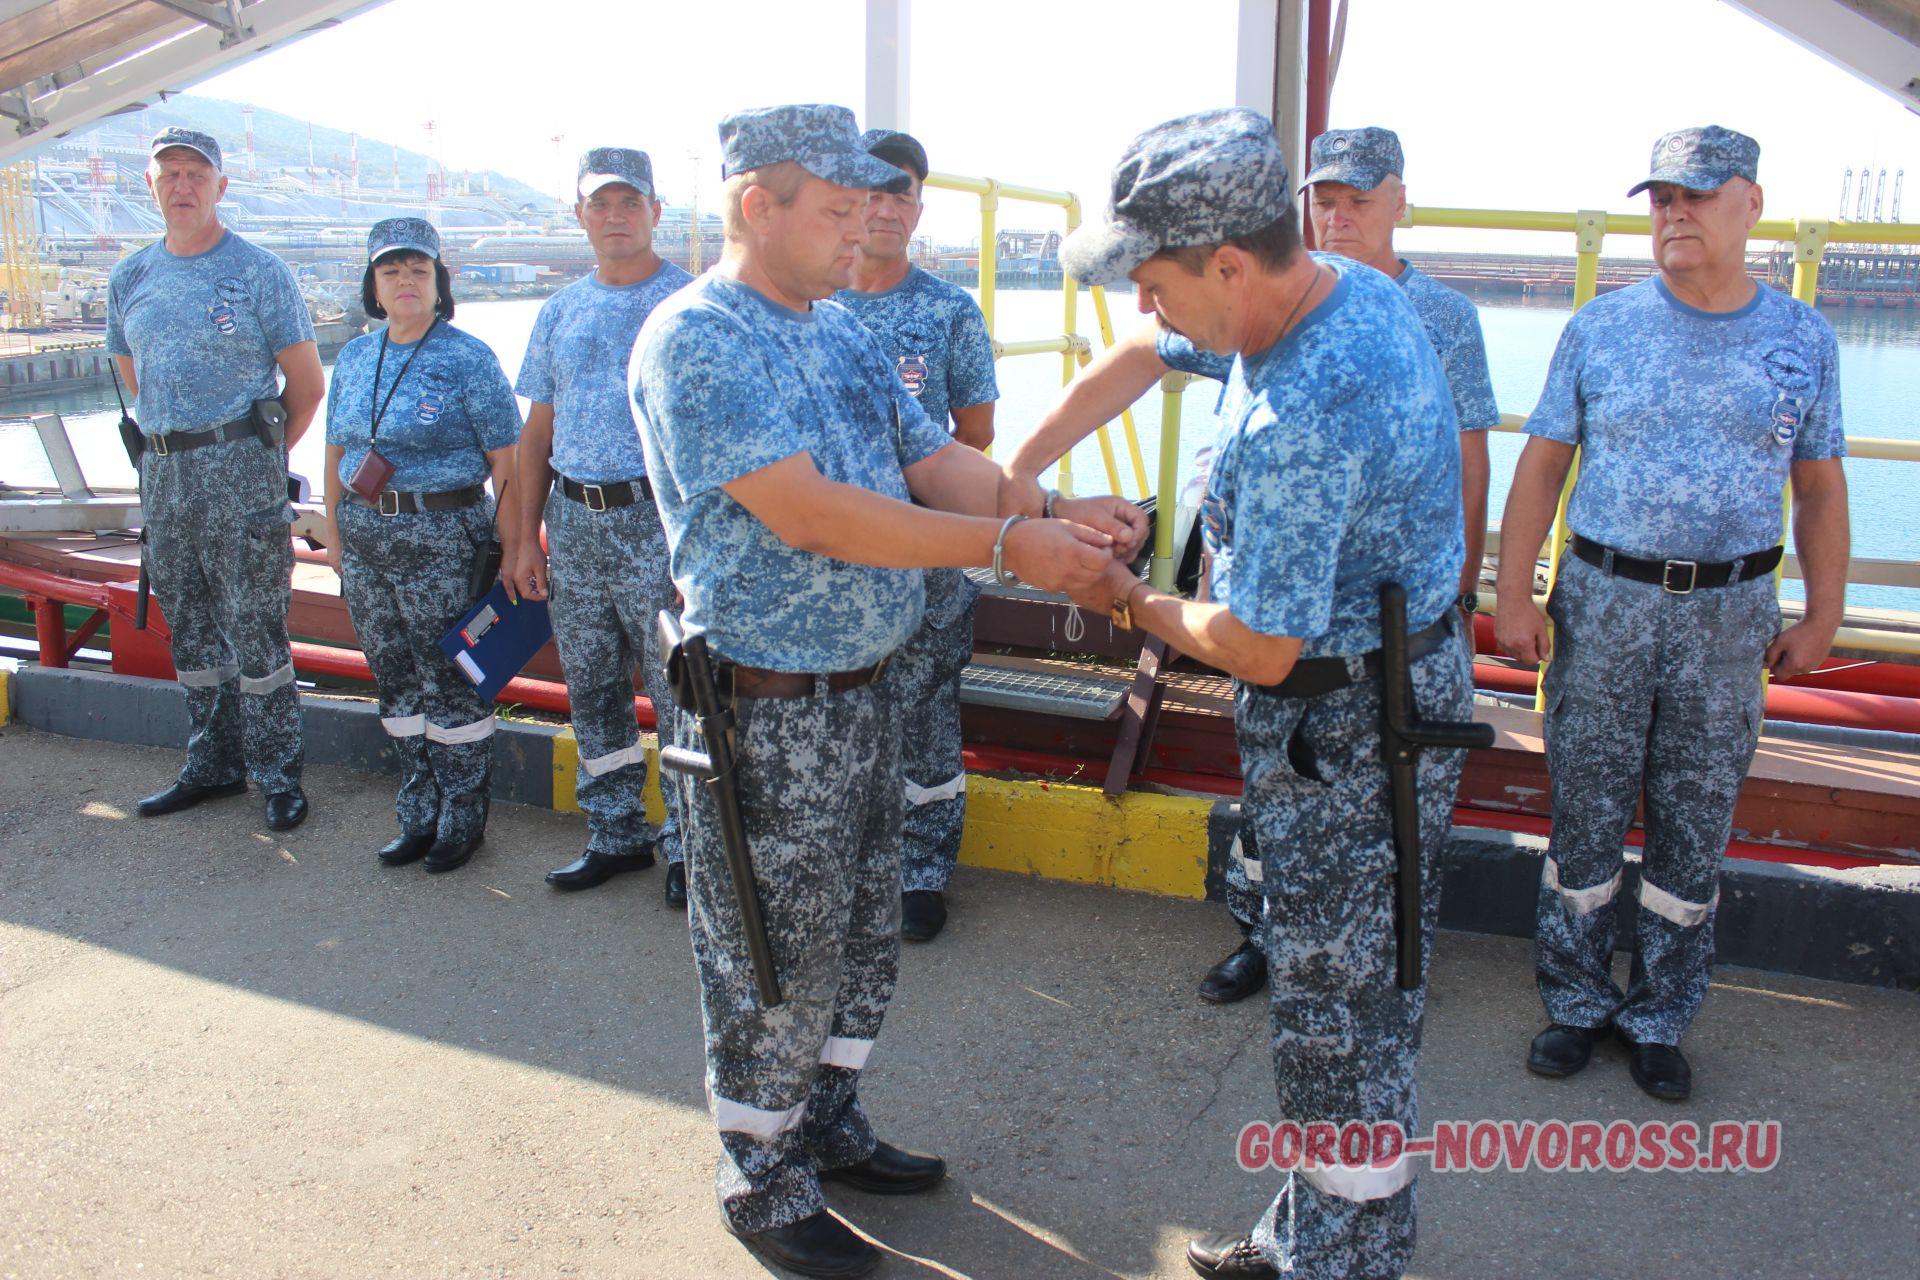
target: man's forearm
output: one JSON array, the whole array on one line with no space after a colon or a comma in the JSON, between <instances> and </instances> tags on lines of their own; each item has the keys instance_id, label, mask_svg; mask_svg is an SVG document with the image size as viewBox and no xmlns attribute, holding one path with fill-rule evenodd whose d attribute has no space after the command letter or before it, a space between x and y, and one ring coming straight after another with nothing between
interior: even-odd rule
<instances>
[{"instance_id":1,"label":"man's forearm","mask_svg":"<svg viewBox=\"0 0 1920 1280\"><path fill-rule=\"evenodd\" d=\"M1539 550L1552 526L1560 494L1574 454L1573 446L1536 438L1527 445L1518 464L1501 523L1501 550L1496 592L1501 599L1532 601L1535 569Z\"/></svg>"},{"instance_id":2,"label":"man's forearm","mask_svg":"<svg viewBox=\"0 0 1920 1280\"><path fill-rule=\"evenodd\" d=\"M776 534L796 548L854 563L891 568L971 567L991 564L993 546L1002 522L986 517L914 506L855 486L822 479L818 503L808 503L813 512L799 526Z\"/></svg>"},{"instance_id":3,"label":"man's forearm","mask_svg":"<svg viewBox=\"0 0 1920 1280\"><path fill-rule=\"evenodd\" d=\"M540 419L540 406L536 405L534 412L530 413L515 451L515 507L509 532L518 545L525 545L537 539L546 498L554 482L551 460L552 435L550 413L543 423Z\"/></svg>"},{"instance_id":4,"label":"man's forearm","mask_svg":"<svg viewBox=\"0 0 1920 1280\"><path fill-rule=\"evenodd\" d=\"M1264 685L1279 683L1290 672L1301 648L1298 640L1260 635L1233 616L1226 605L1189 600L1142 585L1130 589L1134 624L1165 641L1181 652L1247 682Z\"/></svg>"},{"instance_id":5,"label":"man's forearm","mask_svg":"<svg viewBox=\"0 0 1920 1280\"><path fill-rule=\"evenodd\" d=\"M909 490L920 503L939 511L983 517L994 517L999 512L999 493L1002 471L996 464L972 447L956 442L904 470Z\"/></svg>"},{"instance_id":6,"label":"man's forearm","mask_svg":"<svg viewBox=\"0 0 1920 1280\"><path fill-rule=\"evenodd\" d=\"M1150 328L1133 335L1095 361L1070 383L1063 397L1013 453L1007 465L1009 471L1019 475L1037 476L1100 426L1118 416L1143 395L1169 370L1160 358L1154 342L1156 331Z\"/></svg>"},{"instance_id":7,"label":"man's forearm","mask_svg":"<svg viewBox=\"0 0 1920 1280\"><path fill-rule=\"evenodd\" d=\"M1459 585L1461 594L1478 591L1487 531L1488 488L1490 468L1485 431L1462 433L1461 444L1465 555Z\"/></svg>"},{"instance_id":8,"label":"man's forearm","mask_svg":"<svg viewBox=\"0 0 1920 1280\"><path fill-rule=\"evenodd\" d=\"M1804 584L1807 620L1836 627L1842 623L1850 556L1850 518L1844 478L1815 487L1795 497L1794 538Z\"/></svg>"}]
</instances>

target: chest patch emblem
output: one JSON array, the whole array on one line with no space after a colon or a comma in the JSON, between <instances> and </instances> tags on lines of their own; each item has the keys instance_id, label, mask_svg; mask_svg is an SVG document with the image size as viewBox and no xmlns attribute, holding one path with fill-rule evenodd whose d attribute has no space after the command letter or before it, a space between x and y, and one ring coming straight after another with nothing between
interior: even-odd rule
<instances>
[{"instance_id":1,"label":"chest patch emblem","mask_svg":"<svg viewBox=\"0 0 1920 1280\"><path fill-rule=\"evenodd\" d=\"M1790 447L1794 444L1803 416L1803 406L1800 398L1783 393L1776 399L1770 415L1772 439L1781 447Z\"/></svg>"},{"instance_id":2,"label":"chest patch emblem","mask_svg":"<svg viewBox=\"0 0 1920 1280\"><path fill-rule=\"evenodd\" d=\"M924 355L915 354L900 356L897 361L897 371L902 382L908 391L917 398L921 395L930 373L928 361Z\"/></svg>"},{"instance_id":3,"label":"chest patch emblem","mask_svg":"<svg viewBox=\"0 0 1920 1280\"><path fill-rule=\"evenodd\" d=\"M423 425L434 425L444 411L444 398L437 392L429 391L421 394L417 403L417 420Z\"/></svg>"},{"instance_id":4,"label":"chest patch emblem","mask_svg":"<svg viewBox=\"0 0 1920 1280\"><path fill-rule=\"evenodd\" d=\"M237 329L237 317L232 307L223 302L216 302L208 307L208 320L221 335L233 335Z\"/></svg>"},{"instance_id":5,"label":"chest patch emblem","mask_svg":"<svg viewBox=\"0 0 1920 1280\"><path fill-rule=\"evenodd\" d=\"M238 277L223 277L216 282L215 289L218 296L222 301L233 304L239 304L248 301L249 295L245 281Z\"/></svg>"}]
</instances>

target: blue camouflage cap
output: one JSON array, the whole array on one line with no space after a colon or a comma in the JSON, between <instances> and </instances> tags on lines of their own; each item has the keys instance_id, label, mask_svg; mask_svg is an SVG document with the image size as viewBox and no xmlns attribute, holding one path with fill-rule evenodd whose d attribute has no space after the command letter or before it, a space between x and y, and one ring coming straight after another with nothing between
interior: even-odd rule
<instances>
[{"instance_id":1,"label":"blue camouflage cap","mask_svg":"<svg viewBox=\"0 0 1920 1280\"><path fill-rule=\"evenodd\" d=\"M1716 125L1680 129L1662 136L1653 147L1650 176L1629 190L1630 197L1657 183L1667 183L1697 191L1715 190L1737 176L1756 182L1760 144L1747 135Z\"/></svg>"},{"instance_id":2,"label":"blue camouflage cap","mask_svg":"<svg viewBox=\"0 0 1920 1280\"><path fill-rule=\"evenodd\" d=\"M931 169L925 147L910 134L896 130L876 128L867 130L859 139L861 147L868 152L914 174L921 182L926 179Z\"/></svg>"},{"instance_id":3,"label":"blue camouflage cap","mask_svg":"<svg viewBox=\"0 0 1920 1280\"><path fill-rule=\"evenodd\" d=\"M157 157L162 150L174 147L185 147L203 155L216 171L223 168L222 151L217 141L207 134L177 126L171 126L162 130L154 136L150 149L150 157Z\"/></svg>"},{"instance_id":4,"label":"blue camouflage cap","mask_svg":"<svg viewBox=\"0 0 1920 1280\"><path fill-rule=\"evenodd\" d=\"M1061 262L1069 275L1088 284L1116 284L1161 249L1217 243L1254 232L1280 218L1292 205L1286 164L1269 118L1243 107L1205 111L1166 122L1136 136L1114 169L1107 221L1085 225L1068 238L1061 249Z\"/></svg>"},{"instance_id":5,"label":"blue camouflage cap","mask_svg":"<svg viewBox=\"0 0 1920 1280\"><path fill-rule=\"evenodd\" d=\"M810 174L843 187L900 191L910 184L902 170L866 152L853 113L845 107L826 104L791 104L740 111L727 116L720 124L719 135L723 150L723 178L782 162L795 162Z\"/></svg>"},{"instance_id":6,"label":"blue camouflage cap","mask_svg":"<svg viewBox=\"0 0 1920 1280\"><path fill-rule=\"evenodd\" d=\"M368 238L368 259L370 263L390 253L405 251L421 253L436 260L440 258L440 241L436 230L427 220L417 217L398 217L381 220L372 226Z\"/></svg>"},{"instance_id":7,"label":"blue camouflage cap","mask_svg":"<svg viewBox=\"0 0 1920 1280\"><path fill-rule=\"evenodd\" d=\"M623 182L650 199L655 197L650 157L643 151L618 147L597 147L586 152L580 160L577 173L576 188L579 198L585 199L604 186Z\"/></svg>"},{"instance_id":8,"label":"blue camouflage cap","mask_svg":"<svg viewBox=\"0 0 1920 1280\"><path fill-rule=\"evenodd\" d=\"M1373 191L1387 176L1404 176L1404 156L1400 141L1393 131L1378 126L1325 131L1313 140L1310 150L1309 171L1302 183L1303 189L1321 181L1339 182L1361 191Z\"/></svg>"}]
</instances>

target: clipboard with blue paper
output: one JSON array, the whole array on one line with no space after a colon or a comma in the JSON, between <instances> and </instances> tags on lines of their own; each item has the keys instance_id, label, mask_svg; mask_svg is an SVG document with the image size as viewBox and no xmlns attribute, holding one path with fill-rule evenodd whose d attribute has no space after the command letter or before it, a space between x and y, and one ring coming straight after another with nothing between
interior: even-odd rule
<instances>
[{"instance_id":1,"label":"clipboard with blue paper","mask_svg":"<svg viewBox=\"0 0 1920 1280\"><path fill-rule=\"evenodd\" d=\"M516 604L508 599L504 585L498 583L456 622L440 642L441 649L490 703L548 641L553 634L546 602L522 599Z\"/></svg>"}]
</instances>

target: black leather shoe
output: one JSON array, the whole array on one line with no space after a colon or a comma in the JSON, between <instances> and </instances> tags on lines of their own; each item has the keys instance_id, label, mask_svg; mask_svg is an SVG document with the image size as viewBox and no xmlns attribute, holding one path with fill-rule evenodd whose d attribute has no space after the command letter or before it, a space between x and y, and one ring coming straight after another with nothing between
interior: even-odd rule
<instances>
[{"instance_id":1,"label":"black leather shoe","mask_svg":"<svg viewBox=\"0 0 1920 1280\"><path fill-rule=\"evenodd\" d=\"M290 830L301 824L308 815L309 805L303 791L297 788L293 790L267 796L265 802L265 816L267 825L271 830L282 831Z\"/></svg>"},{"instance_id":2,"label":"black leather shoe","mask_svg":"<svg viewBox=\"0 0 1920 1280\"><path fill-rule=\"evenodd\" d=\"M431 831L420 835L401 834L378 851L377 857L382 864L389 866L399 866L409 864L425 856L435 843L436 837Z\"/></svg>"},{"instance_id":3,"label":"black leather shoe","mask_svg":"<svg viewBox=\"0 0 1920 1280\"><path fill-rule=\"evenodd\" d=\"M903 939L918 942L930 941L941 932L947 920L947 912L942 891L917 890L904 892L902 896L902 912L901 935Z\"/></svg>"},{"instance_id":4,"label":"black leather shoe","mask_svg":"<svg viewBox=\"0 0 1920 1280\"><path fill-rule=\"evenodd\" d=\"M1201 998L1214 1004L1225 1004L1240 1001L1263 990L1268 980L1268 967L1264 952L1250 939L1210 969L1198 989Z\"/></svg>"},{"instance_id":5,"label":"black leather shoe","mask_svg":"<svg viewBox=\"0 0 1920 1280\"><path fill-rule=\"evenodd\" d=\"M243 794L247 789L247 781L243 778L230 783L207 786L199 786L180 782L138 801L136 807L138 814L148 817L160 816L189 809L206 800Z\"/></svg>"},{"instance_id":6,"label":"black leather shoe","mask_svg":"<svg viewBox=\"0 0 1920 1280\"><path fill-rule=\"evenodd\" d=\"M670 863L665 880L664 892L666 904L671 908L686 910L688 902L684 862Z\"/></svg>"},{"instance_id":7,"label":"black leather shoe","mask_svg":"<svg viewBox=\"0 0 1920 1280\"><path fill-rule=\"evenodd\" d=\"M1674 1102L1683 1101L1690 1097L1692 1070L1684 1055L1677 1046L1647 1043L1634 1045L1629 1058L1629 1071L1633 1080L1645 1093L1659 1100Z\"/></svg>"},{"instance_id":8,"label":"black leather shoe","mask_svg":"<svg viewBox=\"0 0 1920 1280\"><path fill-rule=\"evenodd\" d=\"M470 839L456 841L436 840L425 856L424 867L430 873L439 873L453 870L465 864L482 842L484 836L477 836Z\"/></svg>"},{"instance_id":9,"label":"black leather shoe","mask_svg":"<svg viewBox=\"0 0 1920 1280\"><path fill-rule=\"evenodd\" d=\"M838 1278L864 1276L878 1266L884 1254L824 1209L791 1225L752 1233L732 1232L750 1249L777 1266L805 1276Z\"/></svg>"},{"instance_id":10,"label":"black leather shoe","mask_svg":"<svg viewBox=\"0 0 1920 1280\"><path fill-rule=\"evenodd\" d=\"M598 886L618 874L650 868L655 864L654 847L650 844L630 853L618 854L589 850L573 862L548 873L545 879L550 886L563 890L580 890Z\"/></svg>"},{"instance_id":11,"label":"black leather shoe","mask_svg":"<svg viewBox=\"0 0 1920 1280\"><path fill-rule=\"evenodd\" d=\"M1276 1268L1267 1263L1251 1238L1226 1235L1218 1235L1189 1241L1186 1256L1191 1267L1201 1276L1226 1280L1274 1280L1279 1274Z\"/></svg>"},{"instance_id":12,"label":"black leather shoe","mask_svg":"<svg viewBox=\"0 0 1920 1280\"><path fill-rule=\"evenodd\" d=\"M945 1178L946 1166L942 1159L908 1152L879 1141L874 1151L866 1160L857 1164L822 1172L821 1181L836 1182L876 1195L907 1195L929 1190Z\"/></svg>"},{"instance_id":13,"label":"black leather shoe","mask_svg":"<svg viewBox=\"0 0 1920 1280\"><path fill-rule=\"evenodd\" d=\"M1559 1078L1574 1075L1586 1067L1590 1059L1592 1047L1599 1033L1594 1029L1555 1023L1549 1026L1533 1039L1527 1061L1527 1069L1537 1075Z\"/></svg>"}]
</instances>

